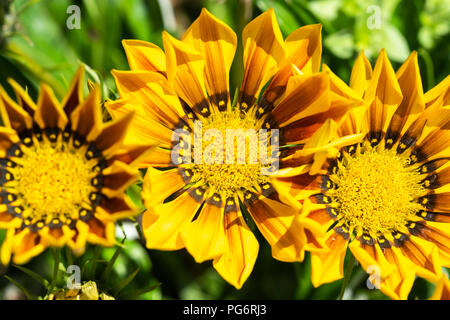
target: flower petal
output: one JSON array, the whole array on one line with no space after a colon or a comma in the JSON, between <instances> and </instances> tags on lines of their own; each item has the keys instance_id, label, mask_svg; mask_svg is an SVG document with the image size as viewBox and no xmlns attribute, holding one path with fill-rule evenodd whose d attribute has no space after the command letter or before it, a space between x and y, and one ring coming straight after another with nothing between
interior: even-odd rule
<instances>
[{"instance_id":1,"label":"flower petal","mask_svg":"<svg viewBox=\"0 0 450 320\"><path fill-rule=\"evenodd\" d=\"M317 287L323 284L332 282L341 279L344 275L343 269L344 260L347 249L348 241L344 239L342 235L337 234L333 229L328 232L326 243L330 250L326 252L311 252L311 280L314 287Z\"/></svg>"},{"instance_id":2,"label":"flower petal","mask_svg":"<svg viewBox=\"0 0 450 320\"><path fill-rule=\"evenodd\" d=\"M32 128L32 118L30 114L29 114L15 102L11 99L4 89L0 85L0 106L1 118L4 125L5 126L11 127L17 131L21 131Z\"/></svg>"},{"instance_id":3,"label":"flower petal","mask_svg":"<svg viewBox=\"0 0 450 320\"><path fill-rule=\"evenodd\" d=\"M224 224L227 243L226 251L219 257L213 261L213 266L223 278L238 289L240 289L252 271L258 254L259 244L253 233L251 231L246 224L242 215L237 208L226 213L224 217Z\"/></svg>"},{"instance_id":4,"label":"flower petal","mask_svg":"<svg viewBox=\"0 0 450 320\"><path fill-rule=\"evenodd\" d=\"M61 105L67 116L69 116L72 112L78 105L82 103L84 95L84 68L82 65L77 71L71 82L69 89L66 95L63 99Z\"/></svg>"},{"instance_id":5,"label":"flower petal","mask_svg":"<svg viewBox=\"0 0 450 320\"><path fill-rule=\"evenodd\" d=\"M285 95L272 112L273 118L281 128L299 119L305 118L312 115L323 112L329 109L330 105L329 84L329 76L323 73L304 76L292 76L289 80Z\"/></svg>"},{"instance_id":6,"label":"flower petal","mask_svg":"<svg viewBox=\"0 0 450 320\"><path fill-rule=\"evenodd\" d=\"M369 61L366 57L363 50L361 51L356 60L353 66L350 79L350 87L357 93L358 97L362 98L365 92L368 87L370 80L372 77L372 69L371 65Z\"/></svg>"},{"instance_id":7,"label":"flower petal","mask_svg":"<svg viewBox=\"0 0 450 320\"><path fill-rule=\"evenodd\" d=\"M160 170L150 167L149 167L144 177L143 183L142 196L143 200L147 209L159 204L163 203L164 200L175 192L179 190L186 185L186 184L181 175L178 168L166 170Z\"/></svg>"},{"instance_id":8,"label":"flower petal","mask_svg":"<svg viewBox=\"0 0 450 320\"><path fill-rule=\"evenodd\" d=\"M206 201L195 220L188 223L181 233L183 241L187 250L194 258L197 263L216 258L222 255L226 249L226 241L224 229L224 207L220 199L217 195L212 195L212 197ZM219 200L213 200L217 196Z\"/></svg>"},{"instance_id":9,"label":"flower petal","mask_svg":"<svg viewBox=\"0 0 450 320\"><path fill-rule=\"evenodd\" d=\"M369 106L368 109L369 139L380 133L385 133L392 116L402 101L403 96L392 66L387 57L385 50L383 49L380 53L375 66L372 77L364 96L365 103Z\"/></svg>"},{"instance_id":10,"label":"flower petal","mask_svg":"<svg viewBox=\"0 0 450 320\"><path fill-rule=\"evenodd\" d=\"M63 130L68 122L67 116L62 107L56 98L52 89L48 85L42 84L40 89L40 93L38 101L38 106L36 111L34 115L34 121L39 125L41 129L48 128L52 129L57 128Z\"/></svg>"},{"instance_id":11,"label":"flower petal","mask_svg":"<svg viewBox=\"0 0 450 320\"><path fill-rule=\"evenodd\" d=\"M95 85L93 89L88 96L85 101L81 104L74 107L74 111L70 113L70 117L72 124L72 130L78 132L81 136L86 137L86 141L93 141L98 135L101 132L103 124L102 121L102 117L100 105L101 100L100 93L100 89L98 85Z\"/></svg>"},{"instance_id":12,"label":"flower petal","mask_svg":"<svg viewBox=\"0 0 450 320\"><path fill-rule=\"evenodd\" d=\"M169 81L176 92L191 108L201 114L209 114L210 111L205 88L204 74L205 62L201 54L188 45L174 38L166 32L163 32L163 36L164 48L166 53L167 69L167 76Z\"/></svg>"},{"instance_id":13,"label":"flower petal","mask_svg":"<svg viewBox=\"0 0 450 320\"><path fill-rule=\"evenodd\" d=\"M244 74L243 81L240 92L240 100L241 108L245 110L253 105L257 98L261 89L275 73L279 64L285 58L284 43L273 9L269 9L250 22L244 29L242 35L244 50Z\"/></svg>"},{"instance_id":14,"label":"flower petal","mask_svg":"<svg viewBox=\"0 0 450 320\"><path fill-rule=\"evenodd\" d=\"M143 231L147 242L146 244L149 249L169 250L177 250L183 248L184 244L181 237L182 230L191 222L197 211L201 207L201 202L197 202L190 194L189 192L184 192L177 198L169 202L161 204L147 210L144 214L143 221L149 217L157 215L157 220L148 225L143 225Z\"/></svg>"},{"instance_id":15,"label":"flower petal","mask_svg":"<svg viewBox=\"0 0 450 320\"><path fill-rule=\"evenodd\" d=\"M386 139L392 139L392 144L396 142L398 138L418 117L424 111L425 107L422 84L417 58L417 53L413 52L410 56L400 68L396 74L397 79L403 95L403 100L395 112L391 120L388 131L386 135Z\"/></svg>"},{"instance_id":16,"label":"flower petal","mask_svg":"<svg viewBox=\"0 0 450 320\"><path fill-rule=\"evenodd\" d=\"M164 52L157 46L151 43L145 41L137 40L127 40L123 39L122 42L127 58L131 70L139 70L154 71L162 73L165 73L166 69L166 58Z\"/></svg>"},{"instance_id":17,"label":"flower petal","mask_svg":"<svg viewBox=\"0 0 450 320\"><path fill-rule=\"evenodd\" d=\"M196 19L183 36L182 41L199 51L205 60L205 83L208 94L213 102L220 110L224 110L227 106L229 102L229 90L228 85L229 77L229 73L236 49L237 41L236 35L231 28L208 12L206 9L202 9L200 16Z\"/></svg>"}]
</instances>

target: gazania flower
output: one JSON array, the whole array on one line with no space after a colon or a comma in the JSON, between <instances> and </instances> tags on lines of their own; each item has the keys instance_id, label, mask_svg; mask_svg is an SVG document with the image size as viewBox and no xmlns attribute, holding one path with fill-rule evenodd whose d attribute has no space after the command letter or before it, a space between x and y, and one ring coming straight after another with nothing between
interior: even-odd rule
<instances>
[{"instance_id":1,"label":"gazania flower","mask_svg":"<svg viewBox=\"0 0 450 320\"><path fill-rule=\"evenodd\" d=\"M450 252L449 161L450 151L449 110L450 76L424 95L416 53L412 54L395 74L384 50L380 54L373 71L363 53L358 57L352 72L350 84L351 89L328 70L333 84L332 91L364 99L364 106L352 109L341 124L337 133L338 137L351 137L362 133L362 139L343 147L333 156L327 154L327 160L319 166L312 165L310 174L299 175L284 182L292 184L286 187L289 193L303 204L302 214L321 223L327 232L326 243L331 251L327 253L312 253L312 281L315 286L342 278L344 258L348 247L375 283L378 278L382 292L393 298L406 300L416 275L434 282L441 276L441 266L450 266ZM311 143L318 149L314 156L320 157L323 149L319 140ZM295 161L302 161L300 152L292 156ZM324 135L325 140L331 138Z\"/></svg>"},{"instance_id":2,"label":"gazania flower","mask_svg":"<svg viewBox=\"0 0 450 320\"><path fill-rule=\"evenodd\" d=\"M14 80L9 81L17 96L17 103L9 97L4 90L0 87L0 103L3 125L0 129L1 135L0 151L1 171L0 175L1 193L0 227L8 230L1 249L1 262L7 265L12 254L14 263L24 263L50 246L67 246L81 253L87 242L108 246L115 243L114 222L117 218L129 217L135 214L123 190L137 179L137 171L128 165L147 149L143 147L122 147L122 139L133 115L129 115L103 126L101 109L99 88L95 87L83 102L83 69L79 68L68 93L61 103L57 101L51 89L46 85L41 86L37 105Z\"/></svg>"},{"instance_id":3,"label":"gazania flower","mask_svg":"<svg viewBox=\"0 0 450 320\"><path fill-rule=\"evenodd\" d=\"M430 298L430 300L450 300L450 281L447 276L443 275L441 277L436 284L435 290L433 294Z\"/></svg>"},{"instance_id":4,"label":"gazania flower","mask_svg":"<svg viewBox=\"0 0 450 320\"><path fill-rule=\"evenodd\" d=\"M158 143L160 147L147 160L148 170L144 179L143 194L147 210L143 216L143 228L148 248L164 250L188 249L197 262L213 259L213 267L229 282L237 288L241 287L251 272L258 253L259 243L245 220L252 219L263 236L271 246L273 257L283 261L302 261L305 250L323 250L319 232L319 223L305 217L296 218L299 205L287 196L278 192L271 175L266 173L278 159L290 151L285 145L299 143L311 136L323 125L326 132L351 108L358 104L358 100L330 92L329 75L318 73L321 55L320 25L305 26L293 32L284 42L272 9L263 13L246 26L242 35L244 50L244 76L236 106L231 104L228 76L237 44L235 33L226 25L204 9L199 17L186 32L180 41L163 32L164 52L152 43L126 39L123 43L132 71L113 71L121 99L107 104L114 117L135 110L136 117L125 139L131 142ZM259 141L274 141L279 144L282 155L265 151L248 136L248 132L259 132L265 128L271 135ZM227 150L225 138L227 130L232 130L243 143L238 147L232 139L231 149ZM280 171L276 174L299 172L302 168L292 169L280 159ZM270 161L251 161L251 155L261 151ZM182 139L177 135L181 129L188 139ZM267 83L267 88L261 96L262 89ZM239 151L242 157L238 164Z\"/></svg>"}]
</instances>

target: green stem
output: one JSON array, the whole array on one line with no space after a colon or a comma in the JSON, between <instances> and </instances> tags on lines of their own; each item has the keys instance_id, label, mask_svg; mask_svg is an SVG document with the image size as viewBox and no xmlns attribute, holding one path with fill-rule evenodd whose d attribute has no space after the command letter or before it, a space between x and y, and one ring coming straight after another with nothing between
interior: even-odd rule
<instances>
[{"instance_id":1,"label":"green stem","mask_svg":"<svg viewBox=\"0 0 450 320\"><path fill-rule=\"evenodd\" d=\"M419 55L421 56L424 62L425 66L427 83L427 88L429 89L433 87L434 85L435 80L433 63L432 59L430 55L425 49L422 48L418 50Z\"/></svg>"},{"instance_id":2,"label":"green stem","mask_svg":"<svg viewBox=\"0 0 450 320\"><path fill-rule=\"evenodd\" d=\"M338 300L342 300L347 286L350 280L353 269L355 265L355 256L354 258L353 254L350 254L349 260L345 271L343 283L339 294Z\"/></svg>"},{"instance_id":3,"label":"green stem","mask_svg":"<svg viewBox=\"0 0 450 320\"><path fill-rule=\"evenodd\" d=\"M59 248L52 248L53 259L54 261L54 266L52 279L50 285L49 292L53 291L53 290L56 286L58 278L59 271L59 267L61 256L61 249Z\"/></svg>"}]
</instances>

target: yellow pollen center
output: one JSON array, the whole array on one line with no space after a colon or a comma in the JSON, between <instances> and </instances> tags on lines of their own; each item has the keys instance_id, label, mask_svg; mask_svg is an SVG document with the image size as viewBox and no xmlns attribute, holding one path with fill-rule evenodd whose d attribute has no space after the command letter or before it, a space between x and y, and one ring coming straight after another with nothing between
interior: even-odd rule
<instances>
[{"instance_id":1,"label":"yellow pollen center","mask_svg":"<svg viewBox=\"0 0 450 320\"><path fill-rule=\"evenodd\" d=\"M22 198L25 211L24 218L30 218L34 221L44 221L48 223L54 219L64 220L64 216L69 216L73 219L77 218L78 212L82 203L89 203L89 193L92 191L91 180L96 174L91 170L96 163L96 160L87 160L84 155L80 150L66 150L67 146L52 147L48 142L44 142L39 145L30 149L25 152L15 173L15 179L17 183L16 189L20 198Z\"/></svg>"},{"instance_id":2,"label":"yellow pollen center","mask_svg":"<svg viewBox=\"0 0 450 320\"><path fill-rule=\"evenodd\" d=\"M415 221L415 214L422 208L415 200L425 192L420 182L421 178L419 173L415 167L409 165L408 157L404 155L398 155L395 151L387 150L377 150L369 147L364 153L357 152L354 156L345 158L337 174L330 177L337 186L331 193L332 200L339 205L338 216L352 229L357 233L364 232L374 236L404 229L408 221Z\"/></svg>"},{"instance_id":3,"label":"yellow pollen center","mask_svg":"<svg viewBox=\"0 0 450 320\"><path fill-rule=\"evenodd\" d=\"M260 126L254 117L249 115L240 115L237 111L215 112L206 119L202 121L202 141L201 148L196 148L194 143L194 157L195 164L189 165L193 172L193 177L194 181L201 180L217 192L225 197L233 196L237 192L242 189L249 190L258 185L267 182L268 178L262 169L270 167L270 164L261 160L259 152L259 130ZM209 137L204 135L211 129L215 130L221 137L222 141L216 137ZM267 148L267 159L270 155L270 129L265 137L268 139ZM202 162L195 161L202 158ZM218 163L219 158L222 163Z\"/></svg>"}]
</instances>

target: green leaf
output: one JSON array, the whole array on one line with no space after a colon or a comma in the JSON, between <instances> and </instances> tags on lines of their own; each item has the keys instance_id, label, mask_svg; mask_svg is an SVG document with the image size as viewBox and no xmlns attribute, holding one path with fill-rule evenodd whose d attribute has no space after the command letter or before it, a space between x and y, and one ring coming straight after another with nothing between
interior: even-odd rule
<instances>
[{"instance_id":1,"label":"green leaf","mask_svg":"<svg viewBox=\"0 0 450 320\"><path fill-rule=\"evenodd\" d=\"M53 256L54 264L53 274L51 282L49 287L50 289L48 290L52 290L56 285L58 279L58 275L60 270L60 264L61 252L59 248L52 248L51 251Z\"/></svg>"},{"instance_id":2,"label":"green leaf","mask_svg":"<svg viewBox=\"0 0 450 320\"><path fill-rule=\"evenodd\" d=\"M118 285L114 286L112 290L114 294L114 296L118 296L118 295L122 289L126 287L136 276L138 273L140 269L140 267L138 267L135 271L128 276L117 284Z\"/></svg>"},{"instance_id":3,"label":"green leaf","mask_svg":"<svg viewBox=\"0 0 450 320\"><path fill-rule=\"evenodd\" d=\"M324 42L326 47L335 55L340 58L344 59L348 59L352 57L355 49L354 41L353 40L353 36L350 32L344 31L339 31L339 32L332 34L325 38Z\"/></svg>"},{"instance_id":4,"label":"green leaf","mask_svg":"<svg viewBox=\"0 0 450 320\"><path fill-rule=\"evenodd\" d=\"M136 205L139 210L139 212L143 211L145 208L144 204L141 197L141 186L138 184L133 184L133 185L128 188L127 187L126 193L130 198L135 205Z\"/></svg>"},{"instance_id":5,"label":"green leaf","mask_svg":"<svg viewBox=\"0 0 450 320\"><path fill-rule=\"evenodd\" d=\"M121 246L117 246L117 248L114 253L112 257L109 261L102 276L102 279L105 283L109 277L111 273L113 267L122 250L122 248ZM121 241L122 246L124 244L125 238Z\"/></svg>"},{"instance_id":6,"label":"green leaf","mask_svg":"<svg viewBox=\"0 0 450 320\"><path fill-rule=\"evenodd\" d=\"M134 299L142 295L152 291L161 286L161 283L157 283L157 284L150 285L143 288L126 292L122 294L120 294L120 299L122 299L129 300Z\"/></svg>"},{"instance_id":7,"label":"green leaf","mask_svg":"<svg viewBox=\"0 0 450 320\"><path fill-rule=\"evenodd\" d=\"M28 300L35 300L35 297L21 284L12 278L6 275L4 275L4 277L18 288L24 293Z\"/></svg>"},{"instance_id":8,"label":"green leaf","mask_svg":"<svg viewBox=\"0 0 450 320\"><path fill-rule=\"evenodd\" d=\"M44 286L47 287L50 285L49 281L44 278L40 275L33 271L27 268L17 265L12 265L17 268L31 277L35 280L37 281Z\"/></svg>"}]
</instances>

